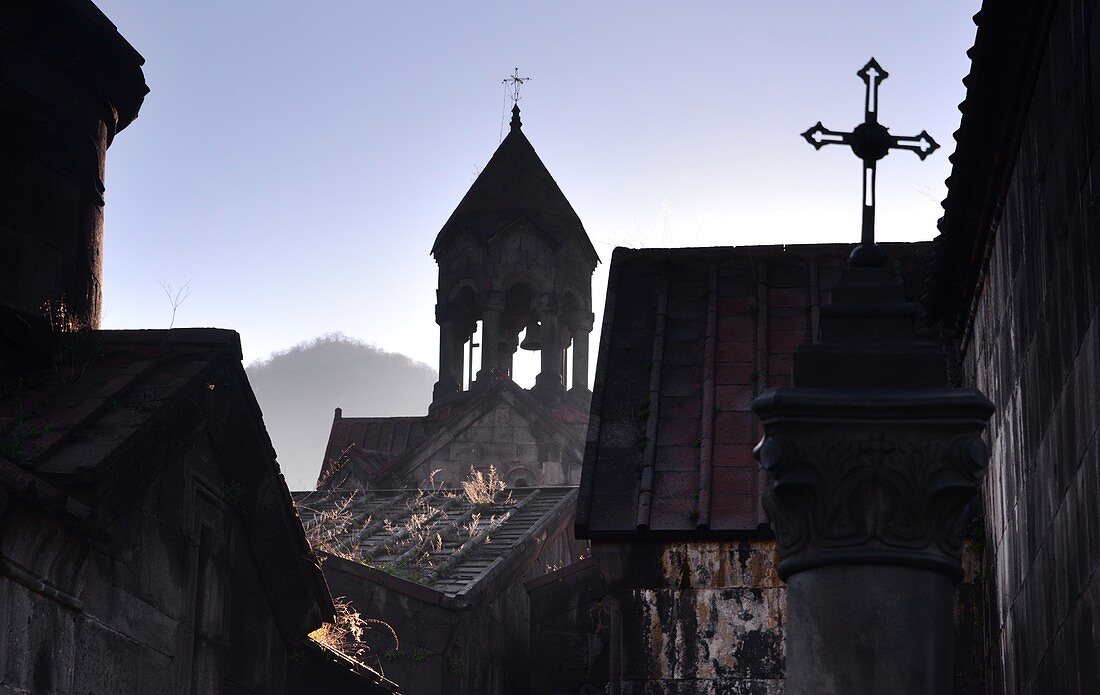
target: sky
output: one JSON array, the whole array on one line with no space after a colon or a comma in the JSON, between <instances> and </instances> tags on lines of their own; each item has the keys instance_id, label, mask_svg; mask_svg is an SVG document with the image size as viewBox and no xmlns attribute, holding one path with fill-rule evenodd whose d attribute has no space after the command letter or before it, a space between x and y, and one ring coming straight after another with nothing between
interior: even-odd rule
<instances>
[{"instance_id":1,"label":"sky","mask_svg":"<svg viewBox=\"0 0 1100 695\"><path fill-rule=\"evenodd\" d=\"M860 163L848 150L833 146L817 152L798 135L819 120L833 130L848 130L863 119L863 84L855 74L873 55L890 74L880 90L880 121L899 136L928 130L943 148L923 162L909 152L895 152L879 163L877 230L881 240L928 240L935 235L969 62L977 0L646 2L381 2L373 0L95 0L144 58L150 92L137 120L117 137L107 156L103 328L167 328L174 316L162 284L190 290L176 311L175 326L216 326L240 331L246 363L327 333L339 332L436 366L439 333L434 321L436 266L429 253L435 236L506 132L505 112L511 105L501 81L516 68L531 79L522 89L523 129L579 215L603 261L594 276L594 309L600 318L613 247L698 246L853 241L860 235Z\"/></svg>"}]
</instances>

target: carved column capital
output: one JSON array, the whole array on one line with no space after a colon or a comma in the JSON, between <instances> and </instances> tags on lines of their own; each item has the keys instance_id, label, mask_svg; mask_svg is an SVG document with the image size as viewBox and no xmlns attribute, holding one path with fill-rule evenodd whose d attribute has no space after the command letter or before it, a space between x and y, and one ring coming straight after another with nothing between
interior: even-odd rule
<instances>
[{"instance_id":1,"label":"carved column capital","mask_svg":"<svg viewBox=\"0 0 1100 695\"><path fill-rule=\"evenodd\" d=\"M578 311L569 318L569 325L572 330L576 332L591 332L594 326L595 318L594 313L587 311Z\"/></svg>"},{"instance_id":2,"label":"carved column capital","mask_svg":"<svg viewBox=\"0 0 1100 695\"><path fill-rule=\"evenodd\" d=\"M979 492L989 456L981 436L993 405L972 389L926 389L882 392L787 388L774 391L758 400L754 408L764 424L765 435L755 452L769 476L763 502L778 539L781 561L778 574L785 579L796 572L831 565L903 565L940 571L959 581L962 575L961 556L968 521L967 510Z\"/></svg>"},{"instance_id":3,"label":"carved column capital","mask_svg":"<svg viewBox=\"0 0 1100 695\"><path fill-rule=\"evenodd\" d=\"M455 325L461 322L464 317L463 312L459 306L452 302L441 302L436 304L435 312L436 323L441 326L445 324Z\"/></svg>"}]
</instances>

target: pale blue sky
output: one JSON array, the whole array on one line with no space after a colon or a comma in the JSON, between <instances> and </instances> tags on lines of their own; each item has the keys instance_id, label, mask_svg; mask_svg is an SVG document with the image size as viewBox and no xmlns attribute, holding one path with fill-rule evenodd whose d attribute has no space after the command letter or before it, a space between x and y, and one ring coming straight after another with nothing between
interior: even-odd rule
<instances>
[{"instance_id":1,"label":"pale blue sky","mask_svg":"<svg viewBox=\"0 0 1100 695\"><path fill-rule=\"evenodd\" d=\"M532 79L522 92L524 130L582 219L604 263L597 271L593 295L602 310L607 266L613 246L693 246L853 240L859 235L859 161L839 147L815 152L798 134L820 119L831 129L848 130L862 118L862 84L855 73L873 54L891 75L882 87L880 120L896 134L931 133L944 147L923 163L910 153L894 153L880 164L878 230L887 241L933 237L962 99L977 0L810 2L378 2L363 0L96 0L145 59L150 90L139 119L117 138L108 155L104 327L167 327L172 311L158 283L190 283L191 295L180 308L175 325L230 327L241 332L246 361L337 330L434 365L438 352L433 313L436 266L428 253L435 235L498 144L505 101L501 80L516 66Z\"/></svg>"}]
</instances>

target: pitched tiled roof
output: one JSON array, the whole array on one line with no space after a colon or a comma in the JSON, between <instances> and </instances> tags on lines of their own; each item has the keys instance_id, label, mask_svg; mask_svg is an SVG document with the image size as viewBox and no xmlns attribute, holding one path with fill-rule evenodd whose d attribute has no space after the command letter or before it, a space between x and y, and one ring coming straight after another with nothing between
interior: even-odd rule
<instances>
[{"instance_id":1,"label":"pitched tiled roof","mask_svg":"<svg viewBox=\"0 0 1100 695\"><path fill-rule=\"evenodd\" d=\"M935 270L928 300L930 313L961 335L970 316L972 302L978 292L988 256L987 249L992 240L1011 181L1026 120L1043 61L1036 58L1047 48L1048 29L1058 3L1047 0L987 0L975 18L977 30L974 44L967 54L972 60L971 72L962 80L968 91L959 108L963 118L955 134L956 148L950 158L953 165L943 206L944 214L939 225L941 234L935 239ZM1081 87L1073 82L1083 73L1065 61L1072 55L1068 49L1070 37L1062 37L1054 54L1064 62L1049 72L1047 88L1054 93L1070 93Z\"/></svg>"},{"instance_id":2,"label":"pitched tiled roof","mask_svg":"<svg viewBox=\"0 0 1100 695\"><path fill-rule=\"evenodd\" d=\"M461 489L293 492L302 521L315 546L330 551L326 562L358 566L358 571L379 584L431 603L458 606L475 599L487 581L536 548L548 531L568 523L576 500L576 487L540 487L536 488L512 488L496 494L493 504L474 505Z\"/></svg>"},{"instance_id":3,"label":"pitched tiled roof","mask_svg":"<svg viewBox=\"0 0 1100 695\"><path fill-rule=\"evenodd\" d=\"M361 468L371 478L387 473L407 450L418 443L429 433L438 429L442 424L438 419L427 416L393 417L357 417L343 418L339 409L331 429L320 477L321 482L332 473L333 469L349 464Z\"/></svg>"},{"instance_id":4,"label":"pitched tiled roof","mask_svg":"<svg viewBox=\"0 0 1100 695\"><path fill-rule=\"evenodd\" d=\"M150 441L185 410L189 410L196 392L207 391L211 399L222 394L214 391L228 379L227 368L240 360L239 340L234 332L209 329L181 329L173 331L92 331L63 335L57 356L50 365L21 375L16 386L0 394L0 439L9 458L25 470L56 485L69 488L86 503L93 505L112 492L118 467L130 463L119 459L138 439ZM270 464L276 473L273 451Z\"/></svg>"},{"instance_id":5,"label":"pitched tiled roof","mask_svg":"<svg viewBox=\"0 0 1100 695\"><path fill-rule=\"evenodd\" d=\"M464 231L481 241L486 241L522 215L558 245L575 236L593 264L599 260L578 216L520 128L516 124L504 139L438 234L432 249L433 255L459 233Z\"/></svg>"},{"instance_id":6,"label":"pitched tiled roof","mask_svg":"<svg viewBox=\"0 0 1100 695\"><path fill-rule=\"evenodd\" d=\"M612 262L576 520L577 537L642 536L710 537L762 531L768 523L759 502L762 480L751 452L761 433L749 406L765 388L789 384L792 353L817 331L818 307L827 300L851 245L810 245L660 250L616 250ZM895 264L907 278L919 274L928 244L883 244ZM918 296L922 290L915 281L910 289Z\"/></svg>"}]
</instances>

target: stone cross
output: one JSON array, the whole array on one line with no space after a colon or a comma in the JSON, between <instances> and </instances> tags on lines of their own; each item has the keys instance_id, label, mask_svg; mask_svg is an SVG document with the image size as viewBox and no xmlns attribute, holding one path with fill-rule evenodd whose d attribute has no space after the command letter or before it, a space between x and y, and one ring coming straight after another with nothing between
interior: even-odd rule
<instances>
[{"instance_id":1,"label":"stone cross","mask_svg":"<svg viewBox=\"0 0 1100 695\"><path fill-rule=\"evenodd\" d=\"M875 189L876 163L894 149L914 151L922 160L940 147L924 129L916 136L893 136L878 121L878 87L890 75L872 58L857 74L864 81L866 88L864 122L858 125L850 132L833 131L824 127L820 121L801 135L816 149L833 144L849 145L856 156L863 160L863 209L861 243L850 256L849 264L855 266L879 267L885 264L885 254L874 242Z\"/></svg>"},{"instance_id":2,"label":"stone cross","mask_svg":"<svg viewBox=\"0 0 1100 695\"><path fill-rule=\"evenodd\" d=\"M520 89L525 82L530 80L530 77L520 77L518 71L518 67L514 69L514 73L502 80L502 84L508 85L511 89L511 98L514 104L517 104L521 97L520 94Z\"/></svg>"}]
</instances>

